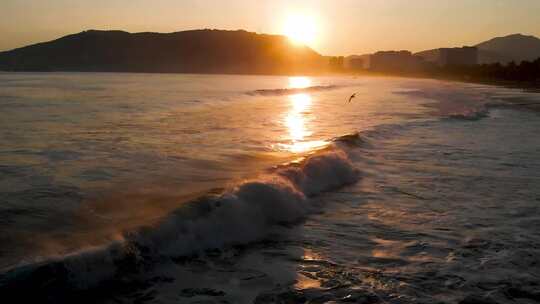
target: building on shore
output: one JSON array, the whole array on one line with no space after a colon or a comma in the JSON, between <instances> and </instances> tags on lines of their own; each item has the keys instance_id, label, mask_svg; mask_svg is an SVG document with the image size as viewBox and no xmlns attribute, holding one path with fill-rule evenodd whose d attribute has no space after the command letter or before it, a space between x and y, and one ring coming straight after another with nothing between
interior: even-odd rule
<instances>
[{"instance_id":1,"label":"building on shore","mask_svg":"<svg viewBox=\"0 0 540 304\"><path fill-rule=\"evenodd\" d=\"M472 47L464 46L465 47L449 48L442 48L425 51L415 54L421 57L425 60L432 63L436 64L441 67L448 66L456 66L473 65L478 64L478 50L476 47Z\"/></svg>"},{"instance_id":2,"label":"building on shore","mask_svg":"<svg viewBox=\"0 0 540 304\"><path fill-rule=\"evenodd\" d=\"M326 57L328 61L328 65L331 71L337 72L338 71L343 71L344 67L345 69L345 63L344 65L345 58L342 56L328 56L330 57Z\"/></svg>"},{"instance_id":3,"label":"building on shore","mask_svg":"<svg viewBox=\"0 0 540 304\"><path fill-rule=\"evenodd\" d=\"M348 65L349 68L355 70L365 69L366 65L366 63L364 59L360 58L354 58L349 60Z\"/></svg>"},{"instance_id":4,"label":"building on shore","mask_svg":"<svg viewBox=\"0 0 540 304\"><path fill-rule=\"evenodd\" d=\"M478 49L475 47L469 47L465 46L460 48L443 48L439 49L439 54L438 63L440 66L459 65L474 65L478 63Z\"/></svg>"},{"instance_id":5,"label":"building on shore","mask_svg":"<svg viewBox=\"0 0 540 304\"><path fill-rule=\"evenodd\" d=\"M369 69L370 64L370 60L371 54L366 54L362 55L353 55L346 57L345 56L344 66L346 69L358 71L365 70Z\"/></svg>"},{"instance_id":6,"label":"building on shore","mask_svg":"<svg viewBox=\"0 0 540 304\"><path fill-rule=\"evenodd\" d=\"M331 65L336 66L339 62L339 66L349 70L358 71L365 70L375 72L399 74L421 74L431 71L437 66L443 67L448 66L461 66L474 65L478 63L478 48L468 46L457 48L442 48L430 50L414 54L407 50L395 51L379 51L373 54L365 55L354 55L346 57L345 60L340 60L344 57L335 57Z\"/></svg>"},{"instance_id":7,"label":"building on shore","mask_svg":"<svg viewBox=\"0 0 540 304\"><path fill-rule=\"evenodd\" d=\"M370 56L369 70L380 72L402 72L406 73L415 72L419 72L423 70L425 66L424 60L420 57L414 55L408 51L403 50L401 51L380 51L375 53Z\"/></svg>"}]
</instances>

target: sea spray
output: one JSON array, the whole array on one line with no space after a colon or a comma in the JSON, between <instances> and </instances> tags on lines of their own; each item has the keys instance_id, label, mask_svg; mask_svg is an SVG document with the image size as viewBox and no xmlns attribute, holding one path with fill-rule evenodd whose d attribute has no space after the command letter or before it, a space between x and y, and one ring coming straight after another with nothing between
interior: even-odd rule
<instances>
[{"instance_id":1,"label":"sea spray","mask_svg":"<svg viewBox=\"0 0 540 304\"><path fill-rule=\"evenodd\" d=\"M302 219L311 212L309 197L355 182L359 176L359 172L350 160L345 148L337 141L329 147L308 157L299 163L293 163L278 167L253 179L244 181L219 195L211 195L183 205L155 225L124 233L121 238L107 245L78 251L67 255L52 257L39 262L16 266L0 274L0 291L13 293L22 292L28 288L40 292L62 293L66 291L87 290L104 286L119 278L125 279L163 258L172 258L237 244L244 244L264 238L277 225L293 223Z\"/></svg>"}]
</instances>

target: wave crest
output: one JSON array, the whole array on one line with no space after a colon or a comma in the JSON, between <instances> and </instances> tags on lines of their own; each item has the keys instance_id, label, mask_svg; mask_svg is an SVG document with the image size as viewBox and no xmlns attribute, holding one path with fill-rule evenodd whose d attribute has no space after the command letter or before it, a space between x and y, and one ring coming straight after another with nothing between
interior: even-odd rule
<instances>
[{"instance_id":1,"label":"wave crest","mask_svg":"<svg viewBox=\"0 0 540 304\"><path fill-rule=\"evenodd\" d=\"M465 111L461 113L454 113L449 115L448 118L452 119L463 120L472 121L476 121L485 118L489 116L489 110L486 108L480 108L478 109L472 109Z\"/></svg>"},{"instance_id":2,"label":"wave crest","mask_svg":"<svg viewBox=\"0 0 540 304\"><path fill-rule=\"evenodd\" d=\"M246 93L246 94L254 96L258 95L263 96L280 96L296 94L300 93L315 92L332 90L340 88L340 86L334 85L322 85L318 86L314 86L303 88L291 88L269 89L263 89L251 91Z\"/></svg>"},{"instance_id":3,"label":"wave crest","mask_svg":"<svg viewBox=\"0 0 540 304\"><path fill-rule=\"evenodd\" d=\"M29 288L48 293L58 290L58 294L64 294L64 289L75 290L85 290L102 286L120 276L124 278L127 274L135 272L159 259L183 256L209 249L221 248L228 245L243 244L261 239L267 235L278 225L293 223L303 218L311 212L313 207L309 204L309 197L355 182L359 178L359 173L350 160L347 153L336 145L306 158L301 162L279 167L252 180L247 180L238 184L222 194L204 197L182 206L153 226L122 234L119 240L102 247L89 249L67 255L51 258L44 261L14 268L0 275L0 292L20 293Z\"/></svg>"}]
</instances>

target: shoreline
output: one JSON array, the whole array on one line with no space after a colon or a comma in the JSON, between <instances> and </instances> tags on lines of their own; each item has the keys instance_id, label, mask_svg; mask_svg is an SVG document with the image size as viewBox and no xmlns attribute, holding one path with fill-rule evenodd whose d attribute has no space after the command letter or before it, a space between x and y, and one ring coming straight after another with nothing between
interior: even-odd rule
<instances>
[{"instance_id":1,"label":"shoreline","mask_svg":"<svg viewBox=\"0 0 540 304\"><path fill-rule=\"evenodd\" d=\"M302 76L313 77L336 76L351 76L386 77L409 78L429 79L481 84L507 87L521 89L531 92L540 93L540 79L533 83L507 80L487 79L467 79L467 77L443 77L421 74L411 74L387 73L364 71L331 71L324 73L313 72L283 73L237 73L217 72L213 73L197 72L160 72L138 71L106 71L62 70L47 71L39 70L18 71L0 70L0 74L24 74L29 73L52 74L60 73L93 74L163 74L168 75L172 74L187 75L222 75L227 76L231 75L244 76L284 76L295 77Z\"/></svg>"},{"instance_id":2,"label":"shoreline","mask_svg":"<svg viewBox=\"0 0 540 304\"><path fill-rule=\"evenodd\" d=\"M343 71L323 73L262 73L258 74L242 73L203 73L181 72L143 72L121 71L8 71L0 70L0 75L13 74L29 74L33 73L46 74L62 74L66 73L81 74L138 74L161 75L192 75L233 76L273 76L296 77L326 77L330 76L371 77L388 77L418 79L426 79L453 82L487 85L512 89L518 89L530 93L540 93L540 80L533 83L529 82L489 79L476 79L460 77L439 77L431 75L413 74L409 75L403 74L398 74L363 71ZM511 104L518 105L531 110L540 111L540 103L521 103L517 104L511 101L507 101Z\"/></svg>"}]
</instances>

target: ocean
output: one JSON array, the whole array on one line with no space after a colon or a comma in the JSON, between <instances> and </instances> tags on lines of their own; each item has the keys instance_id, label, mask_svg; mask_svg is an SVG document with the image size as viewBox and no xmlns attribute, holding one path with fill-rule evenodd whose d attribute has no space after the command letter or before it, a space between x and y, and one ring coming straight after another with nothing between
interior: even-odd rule
<instances>
[{"instance_id":1,"label":"ocean","mask_svg":"<svg viewBox=\"0 0 540 304\"><path fill-rule=\"evenodd\" d=\"M309 77L105 73L0 73L0 293L4 299L50 303L534 303L540 299L540 115L520 105L540 102L540 94L502 87L423 79L347 76Z\"/></svg>"}]
</instances>

